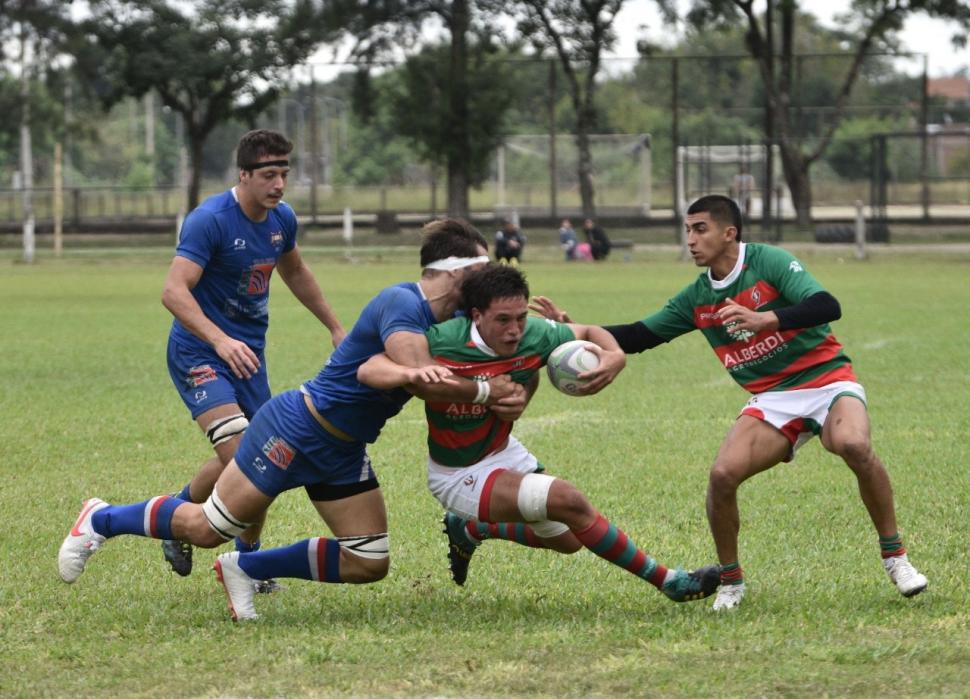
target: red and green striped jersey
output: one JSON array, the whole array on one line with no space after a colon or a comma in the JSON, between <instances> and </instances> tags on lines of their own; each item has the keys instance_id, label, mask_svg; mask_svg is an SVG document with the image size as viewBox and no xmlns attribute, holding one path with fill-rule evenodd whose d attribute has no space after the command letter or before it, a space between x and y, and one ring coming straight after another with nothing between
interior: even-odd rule
<instances>
[{"instance_id":1,"label":"red and green striped jersey","mask_svg":"<svg viewBox=\"0 0 970 699\"><path fill-rule=\"evenodd\" d=\"M566 325L529 316L515 356L500 357L486 345L469 318L457 318L432 326L426 333L431 353L437 362L451 369L456 374L467 378L484 379L508 373L514 382L525 384L544 365L552 351L561 344L575 339L574 332ZM513 423L499 420L486 406L472 403L426 401L425 408L429 428L428 443L431 458L443 466L464 467L478 462L503 444L511 432Z\"/></svg>"},{"instance_id":2,"label":"red and green striped jersey","mask_svg":"<svg viewBox=\"0 0 970 699\"><path fill-rule=\"evenodd\" d=\"M840 380L856 380L849 360L827 323L809 328L763 331L758 334L725 326L717 315L729 297L739 304L758 311L773 310L793 305L824 289L790 253L774 246L741 243L737 264L724 280L713 280L709 270L671 299L662 310L644 319L643 323L658 336L669 341L696 328L700 330L734 380L751 393L819 387Z\"/></svg>"}]
</instances>

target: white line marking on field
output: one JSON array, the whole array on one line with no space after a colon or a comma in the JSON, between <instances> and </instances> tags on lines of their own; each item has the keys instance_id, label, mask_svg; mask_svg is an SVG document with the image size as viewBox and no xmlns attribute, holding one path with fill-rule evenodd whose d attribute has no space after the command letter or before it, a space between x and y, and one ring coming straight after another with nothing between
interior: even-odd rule
<instances>
[{"instance_id":1,"label":"white line marking on field","mask_svg":"<svg viewBox=\"0 0 970 699\"><path fill-rule=\"evenodd\" d=\"M889 345L891 341L888 339L880 339L863 345L863 349L870 350L877 350L882 349Z\"/></svg>"}]
</instances>

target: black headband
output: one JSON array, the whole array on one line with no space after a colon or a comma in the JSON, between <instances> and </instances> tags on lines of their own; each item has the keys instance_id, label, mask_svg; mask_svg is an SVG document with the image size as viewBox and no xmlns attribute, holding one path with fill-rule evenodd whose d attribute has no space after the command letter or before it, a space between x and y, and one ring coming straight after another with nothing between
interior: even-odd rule
<instances>
[{"instance_id":1,"label":"black headband","mask_svg":"<svg viewBox=\"0 0 970 699\"><path fill-rule=\"evenodd\" d=\"M281 160L265 161L250 164L241 168L243 170L249 171L269 167L289 167L289 163L288 159L279 159Z\"/></svg>"}]
</instances>

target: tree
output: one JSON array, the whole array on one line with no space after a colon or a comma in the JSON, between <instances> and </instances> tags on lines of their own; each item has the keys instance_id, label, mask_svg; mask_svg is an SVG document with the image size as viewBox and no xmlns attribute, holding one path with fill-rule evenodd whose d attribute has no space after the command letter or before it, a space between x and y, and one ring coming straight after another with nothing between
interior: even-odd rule
<instances>
[{"instance_id":1,"label":"tree","mask_svg":"<svg viewBox=\"0 0 970 699\"><path fill-rule=\"evenodd\" d=\"M779 146L784 174L796 210L799 225L809 226L812 196L809 168L826 152L843 116L846 105L869 53L896 49L896 35L909 15L920 13L956 20L955 29L967 30L970 26L970 6L959 0L855 0L843 19L843 43L851 48L849 65L834 99L834 112L812 148L805 148L793 122L793 96L797 24L799 17L799 3L795 0L766 0L764 14L759 16L754 0L695 0L687 18L694 27L707 29L744 23L746 49L757 62L765 93L766 111L765 128L767 140Z\"/></svg>"},{"instance_id":2,"label":"tree","mask_svg":"<svg viewBox=\"0 0 970 699\"><path fill-rule=\"evenodd\" d=\"M589 137L596 124L595 93L602 52L611 48L617 39L612 25L624 0L520 0L513 6L519 10L518 25L523 35L532 40L540 51L551 50L559 60L566 77L576 117L576 139L578 155L578 177L583 213L585 217L595 216L595 205Z\"/></svg>"},{"instance_id":3,"label":"tree","mask_svg":"<svg viewBox=\"0 0 970 699\"><path fill-rule=\"evenodd\" d=\"M186 4L171 0L92 0L92 16L81 24L85 39L74 47L81 73L93 82L103 104L108 107L129 96L139 97L153 89L164 104L182 116L192 169L187 201L190 209L198 205L204 146L207 138L218 125L234 119L249 124L277 98L280 84L291 68L306 58L321 36L314 29L315 14L310 0L260 0L200 0L184 10Z\"/></svg>"},{"instance_id":4,"label":"tree","mask_svg":"<svg viewBox=\"0 0 970 699\"><path fill-rule=\"evenodd\" d=\"M481 104L481 98L472 92L489 86L478 78L496 69L486 58L493 49L489 39L492 31L482 22L489 5L481 2L475 8L470 0L377 0L370 2L336 0L326 5L322 25L353 37L357 42L351 57L366 71L373 62L394 56L401 47L412 49L421 41L422 31L438 21L444 25L449 41L434 53L439 61L429 62L420 56L410 59L406 71L408 87L428 101L405 94L398 94L397 103L411 105L404 131L431 164L443 161L447 179L448 215L467 217L469 213L469 187L481 181L481 150L483 146L493 147L502 126L502 119L507 103L497 97L485 114L471 106ZM364 108L363 118L368 118L373 103L367 80L361 80L355 92L355 105Z\"/></svg>"}]
</instances>

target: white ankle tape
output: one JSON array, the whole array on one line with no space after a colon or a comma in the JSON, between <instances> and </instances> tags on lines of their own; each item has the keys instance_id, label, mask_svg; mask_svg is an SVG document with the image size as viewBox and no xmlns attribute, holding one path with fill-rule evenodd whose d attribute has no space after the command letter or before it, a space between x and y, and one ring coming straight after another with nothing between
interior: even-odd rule
<instances>
[{"instance_id":1,"label":"white ankle tape","mask_svg":"<svg viewBox=\"0 0 970 699\"><path fill-rule=\"evenodd\" d=\"M363 558L372 559L384 559L389 557L389 537L387 533L380 534L346 537L338 537L337 540L341 548L353 554Z\"/></svg>"},{"instance_id":2,"label":"white ankle tape","mask_svg":"<svg viewBox=\"0 0 970 699\"><path fill-rule=\"evenodd\" d=\"M214 488L212 493L202 506L203 513L212 529L222 538L227 541L243 533L251 525L240 521L233 517L219 497Z\"/></svg>"},{"instance_id":3,"label":"white ankle tape","mask_svg":"<svg viewBox=\"0 0 970 699\"><path fill-rule=\"evenodd\" d=\"M517 503L520 512L527 522L539 522L547 519L547 505L548 493L555 478L544 474L531 473L524 476L518 489Z\"/></svg>"}]
</instances>

